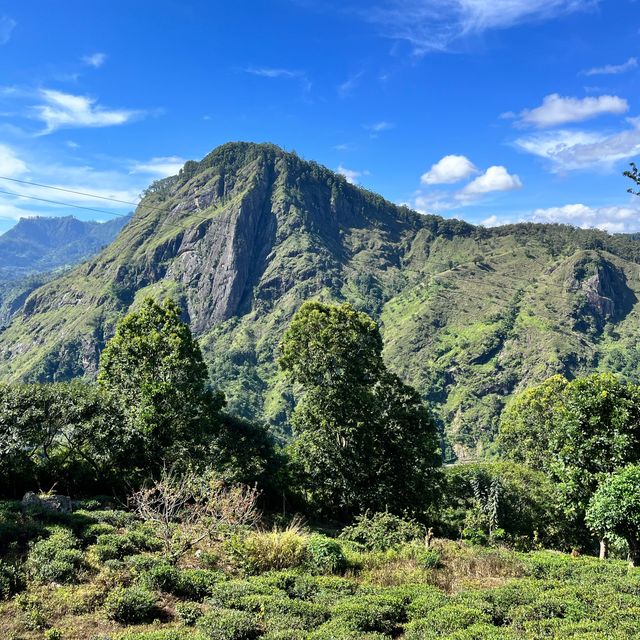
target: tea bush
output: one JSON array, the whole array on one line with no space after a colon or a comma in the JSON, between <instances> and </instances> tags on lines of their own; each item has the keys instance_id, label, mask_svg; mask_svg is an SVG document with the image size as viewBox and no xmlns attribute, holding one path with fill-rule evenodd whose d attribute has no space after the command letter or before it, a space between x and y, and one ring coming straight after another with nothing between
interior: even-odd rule
<instances>
[{"instance_id":1,"label":"tea bush","mask_svg":"<svg viewBox=\"0 0 640 640\"><path fill-rule=\"evenodd\" d=\"M105 601L104 608L108 618L123 624L137 624L152 621L159 613L157 608L156 597L152 592L139 586L133 586L129 587L117 587L110 592Z\"/></svg>"},{"instance_id":2,"label":"tea bush","mask_svg":"<svg viewBox=\"0 0 640 640\"><path fill-rule=\"evenodd\" d=\"M365 514L357 517L355 522L352 526L346 527L341 532L340 537L346 540L359 543L367 551L383 551L423 537L425 532L423 527L413 520L406 520L387 512L379 512L372 515Z\"/></svg>"},{"instance_id":3,"label":"tea bush","mask_svg":"<svg viewBox=\"0 0 640 640\"><path fill-rule=\"evenodd\" d=\"M67 529L60 527L53 527L48 537L33 544L26 561L26 568L28 577L37 582L46 583L50 582L69 583L76 579L83 562L83 554L78 548L79 542L75 536Z\"/></svg>"},{"instance_id":4,"label":"tea bush","mask_svg":"<svg viewBox=\"0 0 640 640\"><path fill-rule=\"evenodd\" d=\"M259 637L261 630L256 618L253 614L243 611L228 609L214 609L200 618L197 623L197 628L207 640L253 640Z\"/></svg>"}]
</instances>

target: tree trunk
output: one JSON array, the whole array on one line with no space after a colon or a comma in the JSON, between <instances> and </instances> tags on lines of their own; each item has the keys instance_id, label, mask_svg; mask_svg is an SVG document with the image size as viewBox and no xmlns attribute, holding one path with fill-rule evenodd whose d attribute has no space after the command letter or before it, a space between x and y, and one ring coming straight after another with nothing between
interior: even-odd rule
<instances>
[{"instance_id":1,"label":"tree trunk","mask_svg":"<svg viewBox=\"0 0 640 640\"><path fill-rule=\"evenodd\" d=\"M640 541L636 538L628 538L629 552L629 565L632 567L636 567L640 565Z\"/></svg>"},{"instance_id":2,"label":"tree trunk","mask_svg":"<svg viewBox=\"0 0 640 640\"><path fill-rule=\"evenodd\" d=\"M600 539L600 549L599 556L600 560L603 560L608 558L609 554L609 548L608 539L604 537Z\"/></svg>"}]
</instances>

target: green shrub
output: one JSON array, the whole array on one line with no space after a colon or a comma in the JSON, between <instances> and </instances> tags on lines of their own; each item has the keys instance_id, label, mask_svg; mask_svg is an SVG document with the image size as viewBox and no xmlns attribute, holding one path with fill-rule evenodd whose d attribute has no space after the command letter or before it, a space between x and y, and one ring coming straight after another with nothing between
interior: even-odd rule
<instances>
[{"instance_id":1,"label":"green shrub","mask_svg":"<svg viewBox=\"0 0 640 640\"><path fill-rule=\"evenodd\" d=\"M468 527L463 529L461 533L461 538L469 542L474 545L484 545L488 544L489 540L488 536L485 532L478 528Z\"/></svg>"},{"instance_id":2,"label":"green shrub","mask_svg":"<svg viewBox=\"0 0 640 640\"><path fill-rule=\"evenodd\" d=\"M128 535L113 533L107 533L97 536L96 544L89 548L91 553L100 563L112 559L120 560L129 555L133 555L138 551L128 536Z\"/></svg>"},{"instance_id":3,"label":"green shrub","mask_svg":"<svg viewBox=\"0 0 640 640\"><path fill-rule=\"evenodd\" d=\"M415 558L418 565L425 569L435 569L440 567L442 563L442 557L440 552L436 550L422 549L416 553Z\"/></svg>"},{"instance_id":4,"label":"green shrub","mask_svg":"<svg viewBox=\"0 0 640 640\"><path fill-rule=\"evenodd\" d=\"M104 608L107 615L110 619L123 624L137 624L151 621L158 615L158 611L155 595L146 589L139 586L132 586L130 587L117 587L110 592L105 601Z\"/></svg>"},{"instance_id":5,"label":"green shrub","mask_svg":"<svg viewBox=\"0 0 640 640\"><path fill-rule=\"evenodd\" d=\"M268 628L281 628L282 620L287 620L297 628L302 629L309 629L319 626L329 618L329 612L327 608L317 603L302 600L292 599L283 594L274 596L256 595L245 596L241 603L243 609L259 613L264 616Z\"/></svg>"},{"instance_id":6,"label":"green shrub","mask_svg":"<svg viewBox=\"0 0 640 640\"><path fill-rule=\"evenodd\" d=\"M86 516L90 521L109 524L117 528L124 528L132 525L136 519L133 513L121 510L78 510L74 512L74 516Z\"/></svg>"},{"instance_id":7,"label":"green shrub","mask_svg":"<svg viewBox=\"0 0 640 640\"><path fill-rule=\"evenodd\" d=\"M307 566L313 572L329 574L343 573L346 568L346 559L340 545L334 539L319 535L311 535L307 542Z\"/></svg>"},{"instance_id":8,"label":"green shrub","mask_svg":"<svg viewBox=\"0 0 640 640\"><path fill-rule=\"evenodd\" d=\"M8 599L12 595L22 588L23 584L23 576L19 565L15 562L8 562L0 560L0 600Z\"/></svg>"},{"instance_id":9,"label":"green shrub","mask_svg":"<svg viewBox=\"0 0 640 640\"><path fill-rule=\"evenodd\" d=\"M210 597L207 599L207 603L220 608L242 608L243 599L247 596L258 594L261 595L273 595L278 589L264 581L252 581L235 579L230 581L221 582L213 586Z\"/></svg>"},{"instance_id":10,"label":"green shrub","mask_svg":"<svg viewBox=\"0 0 640 640\"><path fill-rule=\"evenodd\" d=\"M197 632L190 629L170 629L166 630L159 630L126 632L123 634L116 636L117 640L203 640L202 636ZM90 640L109 640L109 637L104 637L100 636Z\"/></svg>"},{"instance_id":11,"label":"green shrub","mask_svg":"<svg viewBox=\"0 0 640 640\"><path fill-rule=\"evenodd\" d=\"M307 558L307 537L295 527L291 527L282 531L260 532L254 532L247 537L242 546L244 560L249 570L255 573L299 567L303 565Z\"/></svg>"},{"instance_id":12,"label":"green shrub","mask_svg":"<svg viewBox=\"0 0 640 640\"><path fill-rule=\"evenodd\" d=\"M40 597L35 594L27 593L21 593L15 599L15 603L23 618L25 627L32 630L44 630L48 626L48 622L46 609Z\"/></svg>"},{"instance_id":13,"label":"green shrub","mask_svg":"<svg viewBox=\"0 0 640 640\"><path fill-rule=\"evenodd\" d=\"M78 548L78 540L69 530L61 527L53 527L48 537L33 544L29 553L26 563L27 574L33 581L44 583L52 582L69 583L76 579L83 560L82 552Z\"/></svg>"},{"instance_id":14,"label":"green shrub","mask_svg":"<svg viewBox=\"0 0 640 640\"><path fill-rule=\"evenodd\" d=\"M179 620L184 624L188 626L194 626L199 618L202 616L202 610L199 604L195 602L178 602L176 605L176 613Z\"/></svg>"},{"instance_id":15,"label":"green shrub","mask_svg":"<svg viewBox=\"0 0 640 640\"><path fill-rule=\"evenodd\" d=\"M113 525L101 522L97 522L88 525L83 528L81 536L85 543L95 543L98 537L102 535L115 533L116 529Z\"/></svg>"},{"instance_id":16,"label":"green shrub","mask_svg":"<svg viewBox=\"0 0 640 640\"><path fill-rule=\"evenodd\" d=\"M413 520L406 520L387 512L380 512L372 515L365 514L358 517L353 525L343 529L339 537L360 544L367 550L374 551L382 551L406 543L424 536L424 528Z\"/></svg>"},{"instance_id":17,"label":"green shrub","mask_svg":"<svg viewBox=\"0 0 640 640\"><path fill-rule=\"evenodd\" d=\"M219 572L205 569L184 569L179 572L177 588L173 593L177 596L194 600L200 601L212 594L214 588L217 584L225 579L225 575Z\"/></svg>"},{"instance_id":18,"label":"green shrub","mask_svg":"<svg viewBox=\"0 0 640 640\"><path fill-rule=\"evenodd\" d=\"M420 594L413 598L407 608L407 615L409 620L413 620L425 617L443 605L447 599L444 593L435 587L427 587L422 589Z\"/></svg>"},{"instance_id":19,"label":"green shrub","mask_svg":"<svg viewBox=\"0 0 640 640\"><path fill-rule=\"evenodd\" d=\"M435 610L423 618L409 623L406 627L406 640L418 640L423 637L430 638L430 635L420 635L426 632L439 634L440 636L464 629L478 623L490 624L491 618L482 609L461 604L448 604Z\"/></svg>"},{"instance_id":20,"label":"green shrub","mask_svg":"<svg viewBox=\"0 0 640 640\"><path fill-rule=\"evenodd\" d=\"M44 640L63 640L63 635L61 630L54 628L50 628L52 629L47 629L44 633Z\"/></svg>"},{"instance_id":21,"label":"green shrub","mask_svg":"<svg viewBox=\"0 0 640 640\"><path fill-rule=\"evenodd\" d=\"M331 611L333 617L340 620L345 626L354 630L366 632L378 632L392 635L406 618L406 600L400 596L382 595L372 595L352 596L337 602Z\"/></svg>"},{"instance_id":22,"label":"green shrub","mask_svg":"<svg viewBox=\"0 0 640 640\"><path fill-rule=\"evenodd\" d=\"M363 632L353 628L346 622L340 619L332 619L317 629L312 631L307 635L305 640L391 640L392 636L390 635L377 632Z\"/></svg>"},{"instance_id":23,"label":"green shrub","mask_svg":"<svg viewBox=\"0 0 640 640\"><path fill-rule=\"evenodd\" d=\"M168 563L164 562L155 564L138 576L137 581L139 585L149 590L153 590L162 591L168 593L175 593L178 587L180 575L178 569Z\"/></svg>"},{"instance_id":24,"label":"green shrub","mask_svg":"<svg viewBox=\"0 0 640 640\"><path fill-rule=\"evenodd\" d=\"M249 612L227 609L215 609L202 616L197 623L197 627L207 640L253 640L259 637L261 631L255 616Z\"/></svg>"}]
</instances>

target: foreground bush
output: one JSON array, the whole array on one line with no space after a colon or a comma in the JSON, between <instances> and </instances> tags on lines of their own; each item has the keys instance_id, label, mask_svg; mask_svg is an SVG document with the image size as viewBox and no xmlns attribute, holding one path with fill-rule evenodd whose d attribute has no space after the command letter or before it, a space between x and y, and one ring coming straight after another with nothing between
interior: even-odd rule
<instances>
[{"instance_id":1,"label":"foreground bush","mask_svg":"<svg viewBox=\"0 0 640 640\"><path fill-rule=\"evenodd\" d=\"M105 601L104 608L108 618L123 624L137 624L152 621L159 613L156 601L156 596L148 590L138 586L130 587L117 587L110 592Z\"/></svg>"},{"instance_id":2,"label":"foreground bush","mask_svg":"<svg viewBox=\"0 0 640 640\"><path fill-rule=\"evenodd\" d=\"M351 526L344 528L339 537L344 539L361 544L365 550L374 551L383 551L424 536L424 528L413 520L405 520L388 512L381 512L371 515L367 514L357 517L355 523Z\"/></svg>"},{"instance_id":3,"label":"foreground bush","mask_svg":"<svg viewBox=\"0 0 640 640\"><path fill-rule=\"evenodd\" d=\"M345 556L339 543L332 539L319 535L313 535L308 539L307 546L307 566L312 572L334 574L344 572L347 564Z\"/></svg>"},{"instance_id":4,"label":"foreground bush","mask_svg":"<svg viewBox=\"0 0 640 640\"><path fill-rule=\"evenodd\" d=\"M37 582L46 583L50 582L69 583L76 579L83 560L82 552L78 548L78 541L71 531L60 527L54 529L50 536L33 544L28 556L26 566L28 576Z\"/></svg>"},{"instance_id":5,"label":"foreground bush","mask_svg":"<svg viewBox=\"0 0 640 640\"><path fill-rule=\"evenodd\" d=\"M215 609L200 618L197 623L197 628L207 640L253 640L259 637L261 630L254 615L248 612L228 609Z\"/></svg>"}]
</instances>

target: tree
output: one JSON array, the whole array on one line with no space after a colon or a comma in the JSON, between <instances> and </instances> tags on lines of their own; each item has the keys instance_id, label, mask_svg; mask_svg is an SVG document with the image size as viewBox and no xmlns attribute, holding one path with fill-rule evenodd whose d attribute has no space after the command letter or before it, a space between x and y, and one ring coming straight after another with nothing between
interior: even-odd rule
<instances>
[{"instance_id":1,"label":"tree","mask_svg":"<svg viewBox=\"0 0 640 640\"><path fill-rule=\"evenodd\" d=\"M631 465L604 479L591 499L586 515L586 521L589 527L601 537L615 534L621 536L627 541L629 548L629 557L631 566L637 566L640 562L640 465Z\"/></svg>"},{"instance_id":2,"label":"tree","mask_svg":"<svg viewBox=\"0 0 640 640\"><path fill-rule=\"evenodd\" d=\"M171 299L160 305L147 297L140 308L119 321L114 337L109 341L102 354L98 376L98 384L119 401L122 407L132 447L130 465L139 470L158 469L164 464L172 464L205 455L208 443L219 427L220 411L224 405L224 395L210 390L207 371L200 348L186 324L181 321L179 307Z\"/></svg>"},{"instance_id":3,"label":"tree","mask_svg":"<svg viewBox=\"0 0 640 640\"><path fill-rule=\"evenodd\" d=\"M0 473L6 486L12 485L15 492L40 486L48 488L56 484L66 490L77 489L87 490L91 488L105 490L116 481L126 458L126 438L118 408L104 392L94 386L75 381L70 383L41 384L17 384L0 386Z\"/></svg>"},{"instance_id":4,"label":"tree","mask_svg":"<svg viewBox=\"0 0 640 640\"><path fill-rule=\"evenodd\" d=\"M526 390L516 396L507 404L500 419L498 446L508 459L523 463L532 468L542 470L548 466L549 459L551 427L554 419L554 410L568 382L562 375L554 375L541 384Z\"/></svg>"},{"instance_id":5,"label":"tree","mask_svg":"<svg viewBox=\"0 0 640 640\"><path fill-rule=\"evenodd\" d=\"M500 440L507 457L524 462L543 471L554 481L566 518L574 524L578 538L584 535L584 517L589 501L603 478L624 466L640 460L640 389L612 374L602 373L579 378L569 382L557 377L550 379L542 385L526 392L513 401L502 420ZM606 540L601 538L601 555L606 555Z\"/></svg>"},{"instance_id":6,"label":"tree","mask_svg":"<svg viewBox=\"0 0 640 640\"><path fill-rule=\"evenodd\" d=\"M640 188L640 174L637 167L635 163L630 163L631 170L624 171L624 175L629 178ZM640 190L634 190L633 188L629 188L628 191L629 193L640 196Z\"/></svg>"},{"instance_id":7,"label":"tree","mask_svg":"<svg viewBox=\"0 0 640 640\"><path fill-rule=\"evenodd\" d=\"M296 438L290 449L294 467L299 471L299 482L309 502L323 512L346 517L365 509L402 511L408 508L418 509L429 499L435 475L432 470L439 464L437 436L434 422L416 392L387 371L382 360L382 341L378 327L367 315L346 304L339 306L307 301L297 312L282 341L280 365L292 381L300 385L305 393L293 412L292 424Z\"/></svg>"}]
</instances>

